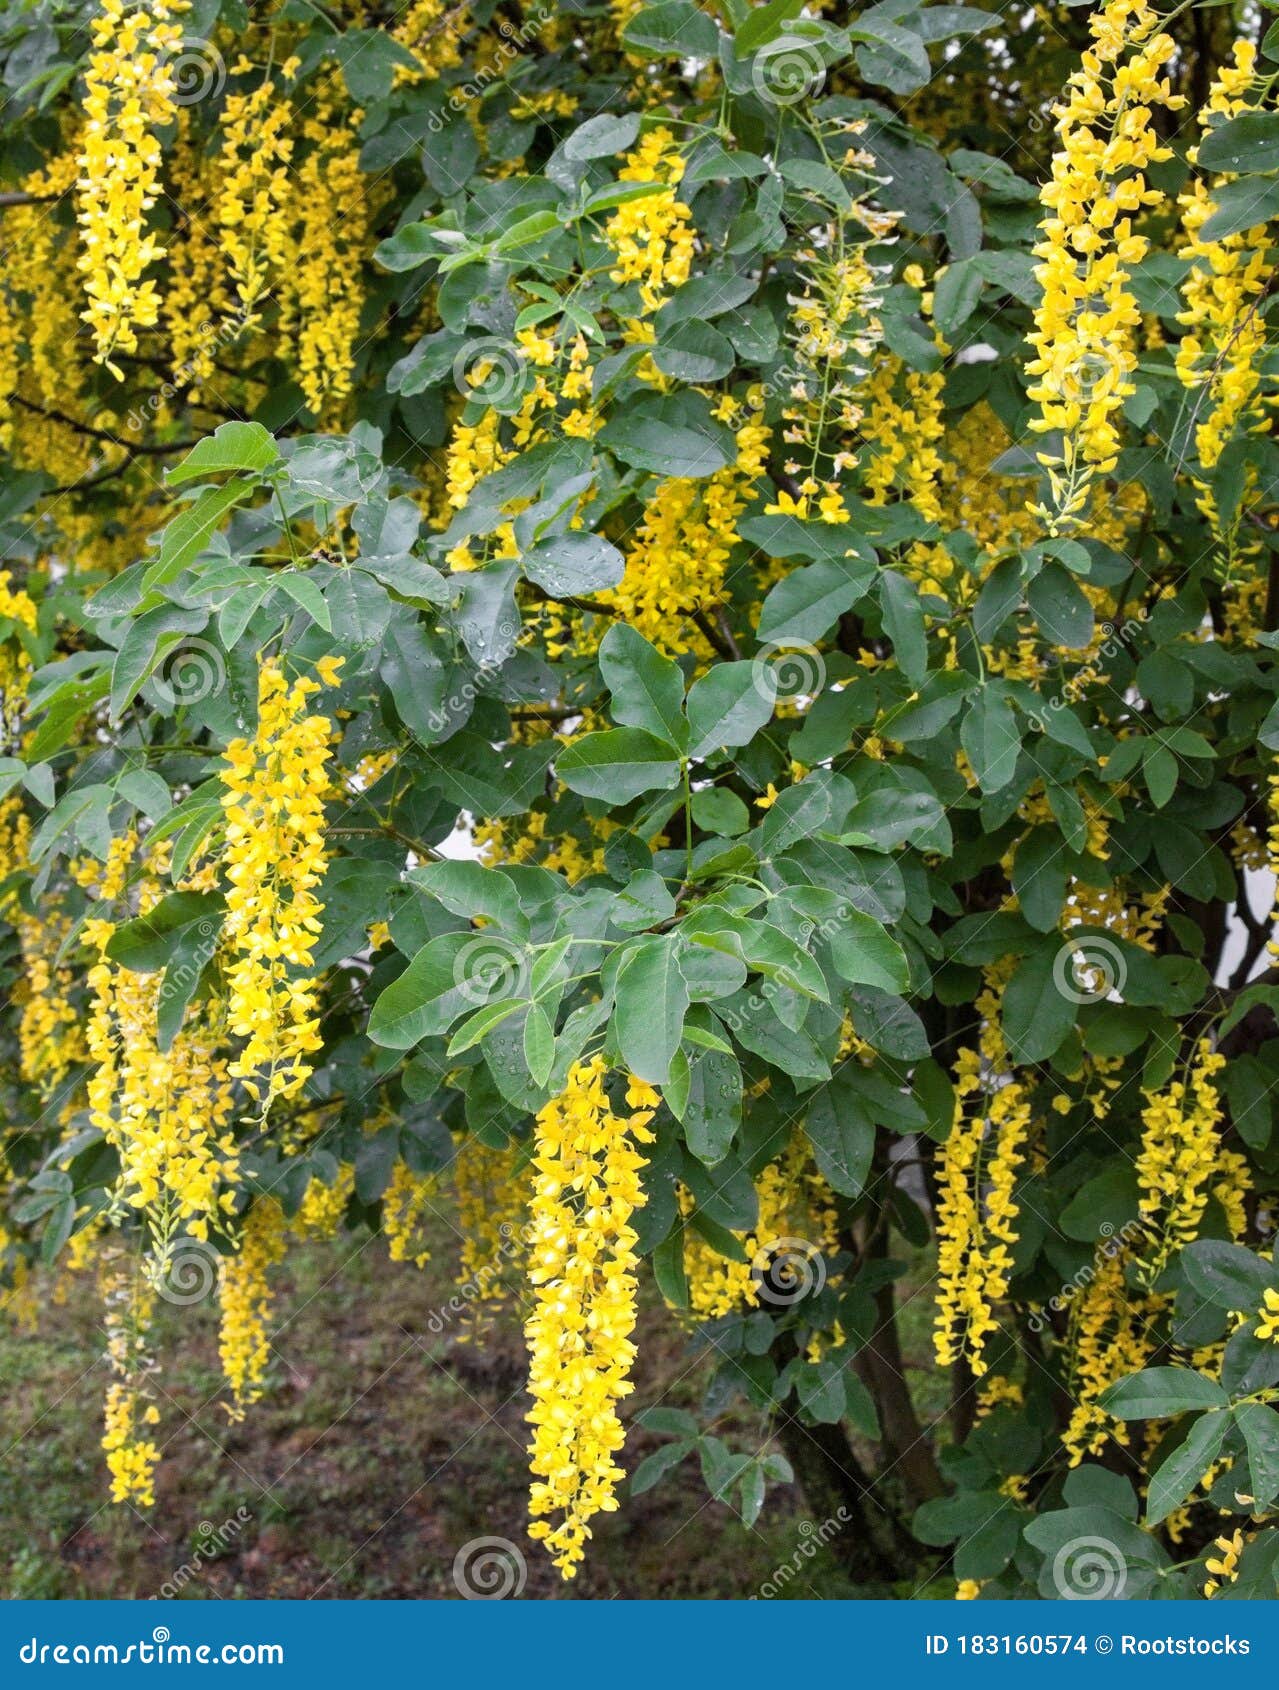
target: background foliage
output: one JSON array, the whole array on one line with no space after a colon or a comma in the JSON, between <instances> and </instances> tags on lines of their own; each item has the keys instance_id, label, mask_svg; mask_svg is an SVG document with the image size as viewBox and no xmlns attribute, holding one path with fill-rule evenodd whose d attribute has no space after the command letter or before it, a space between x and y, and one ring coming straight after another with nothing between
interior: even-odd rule
<instances>
[{"instance_id":1,"label":"background foliage","mask_svg":"<svg viewBox=\"0 0 1279 1690\"><path fill-rule=\"evenodd\" d=\"M493 5L121 7L9 6L4 20L3 531L6 1187L3 1265L14 1313L30 1317L52 1271L97 1275L108 1328L107 1462L116 1499L149 1502L162 1418L153 1306L217 1292L232 1416L262 1395L275 1266L298 1235L382 1229L396 1260L423 1257L422 1217L442 1204L458 1217L464 1319L477 1342L504 1299L524 1305L533 1355L535 1516L565 1572L615 1490L638 1272L715 1348L703 1412L650 1410L647 1429L670 1438L630 1479L640 1493L698 1454L710 1490L755 1522L771 1483L797 1476L854 1577L887 1579L948 1554L962 1594L1275 1596L1279 1276L1273 1265L1272 756L1278 741L1271 306L1279 54L1264 12L1131 4L990 13L970 6ZM921 1417L901 1355L900 1304L935 1297L936 1367L950 1373L950 1410ZM734 1447L706 1429L737 1399L766 1414L782 1446ZM902 1289L907 1266L936 1243L934 1279Z\"/></svg>"}]
</instances>

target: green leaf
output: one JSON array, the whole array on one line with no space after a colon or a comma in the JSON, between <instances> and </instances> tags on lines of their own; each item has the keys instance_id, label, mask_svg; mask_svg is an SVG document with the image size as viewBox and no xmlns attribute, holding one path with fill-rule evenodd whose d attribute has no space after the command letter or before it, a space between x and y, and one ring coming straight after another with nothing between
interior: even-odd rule
<instances>
[{"instance_id":1,"label":"green leaf","mask_svg":"<svg viewBox=\"0 0 1279 1690\"><path fill-rule=\"evenodd\" d=\"M1184 1502L1205 1476L1216 1460L1231 1424L1231 1414L1219 1410L1203 1415L1194 1422L1188 1435L1160 1465L1151 1477L1148 1489L1146 1518L1149 1525L1157 1525Z\"/></svg>"},{"instance_id":2,"label":"green leaf","mask_svg":"<svg viewBox=\"0 0 1279 1690\"><path fill-rule=\"evenodd\" d=\"M163 530L156 556L148 565L142 584L144 593L173 580L202 553L227 512L248 497L254 489L253 482L235 480L204 489L192 504L172 519Z\"/></svg>"},{"instance_id":3,"label":"green leaf","mask_svg":"<svg viewBox=\"0 0 1279 1690\"><path fill-rule=\"evenodd\" d=\"M1027 590L1028 603L1043 635L1052 644L1074 649L1087 648L1093 637L1095 619L1092 606L1071 573L1058 563L1049 563L1032 579Z\"/></svg>"},{"instance_id":4,"label":"green leaf","mask_svg":"<svg viewBox=\"0 0 1279 1690\"><path fill-rule=\"evenodd\" d=\"M934 286L934 315L938 328L948 338L970 318L980 302L984 281L984 273L976 257L952 262L938 273Z\"/></svg>"},{"instance_id":5,"label":"green leaf","mask_svg":"<svg viewBox=\"0 0 1279 1690\"><path fill-rule=\"evenodd\" d=\"M1217 1239L1204 1239L1192 1243L1183 1250L1180 1260L1188 1280L1197 1292L1217 1307L1228 1311L1251 1312L1261 1306L1266 1290L1276 1287L1276 1268L1241 1246Z\"/></svg>"},{"instance_id":6,"label":"green leaf","mask_svg":"<svg viewBox=\"0 0 1279 1690\"><path fill-rule=\"evenodd\" d=\"M683 1122L688 1149L704 1164L712 1167L726 1156L740 1127L742 1114L742 1078L740 1066L735 1056L712 1049L696 1051L690 1061L690 1087ZM690 1037L693 1029L686 1027L685 1038Z\"/></svg>"},{"instance_id":7,"label":"green leaf","mask_svg":"<svg viewBox=\"0 0 1279 1690\"><path fill-rule=\"evenodd\" d=\"M780 34L785 23L799 14L804 0L769 0L766 4L750 8L734 33L734 43L739 58L746 58Z\"/></svg>"},{"instance_id":8,"label":"green leaf","mask_svg":"<svg viewBox=\"0 0 1279 1690\"><path fill-rule=\"evenodd\" d=\"M1123 1379L1102 1393L1099 1399L1100 1405L1116 1419L1125 1421L1174 1417L1185 1412L1225 1407L1228 1402L1227 1394L1216 1381L1189 1369L1164 1366L1144 1369Z\"/></svg>"},{"instance_id":9,"label":"green leaf","mask_svg":"<svg viewBox=\"0 0 1279 1690\"><path fill-rule=\"evenodd\" d=\"M913 94L926 85L931 78L931 68L927 52L917 36L899 25L884 21L868 26L869 12L861 17L861 27L848 30L850 38L868 43L857 50L856 60L859 71L868 82L885 87L901 97Z\"/></svg>"},{"instance_id":10,"label":"green leaf","mask_svg":"<svg viewBox=\"0 0 1279 1690\"><path fill-rule=\"evenodd\" d=\"M49 697L39 724L25 752L30 764L39 763L55 754L67 741L84 715L107 696L111 685L111 674L108 669L84 680L71 680L64 683Z\"/></svg>"},{"instance_id":11,"label":"green leaf","mask_svg":"<svg viewBox=\"0 0 1279 1690\"><path fill-rule=\"evenodd\" d=\"M533 1004L529 1009L525 1020L523 1040L525 1060L534 1082L539 1086L545 1086L550 1076L555 1057L555 1044L554 1027L546 1011L539 1004Z\"/></svg>"},{"instance_id":12,"label":"green leaf","mask_svg":"<svg viewBox=\"0 0 1279 1690\"><path fill-rule=\"evenodd\" d=\"M489 867L476 861L457 859L425 864L410 871L409 879L439 901L451 913L470 919L481 917L504 932L521 940L527 935L528 922L520 906L515 884L498 868Z\"/></svg>"},{"instance_id":13,"label":"green leaf","mask_svg":"<svg viewBox=\"0 0 1279 1690\"><path fill-rule=\"evenodd\" d=\"M203 629L208 621L208 611L186 609L177 605L165 604L146 612L130 623L115 658L110 679L110 709L112 718L117 721L144 683L186 636Z\"/></svg>"},{"instance_id":14,"label":"green leaf","mask_svg":"<svg viewBox=\"0 0 1279 1690\"><path fill-rule=\"evenodd\" d=\"M408 224L380 243L374 250L374 259L385 268L393 272L404 272L418 267L432 260L440 260L452 249L443 232L432 229L426 223L419 221ZM460 244L463 238L459 235L457 239Z\"/></svg>"},{"instance_id":15,"label":"green leaf","mask_svg":"<svg viewBox=\"0 0 1279 1690\"><path fill-rule=\"evenodd\" d=\"M687 57L712 58L717 51L718 33L712 19L687 0L663 0L659 4L643 7L626 25L622 39L628 51L655 57Z\"/></svg>"},{"instance_id":16,"label":"green leaf","mask_svg":"<svg viewBox=\"0 0 1279 1690\"><path fill-rule=\"evenodd\" d=\"M736 355L730 341L717 329L699 321L684 321L668 326L651 352L653 362L662 374L674 380L691 383L711 383L722 379L730 373L736 362Z\"/></svg>"},{"instance_id":17,"label":"green leaf","mask_svg":"<svg viewBox=\"0 0 1279 1690\"><path fill-rule=\"evenodd\" d=\"M1254 110L1243 112L1210 131L1198 144L1198 164L1203 170L1234 175L1245 173L1254 174L1279 170L1279 112Z\"/></svg>"},{"instance_id":18,"label":"green leaf","mask_svg":"<svg viewBox=\"0 0 1279 1690\"><path fill-rule=\"evenodd\" d=\"M691 687L688 697L687 711L691 736L689 756L702 759L721 749L746 745L773 716L774 696L762 680L757 666L748 662L719 662Z\"/></svg>"},{"instance_id":19,"label":"green leaf","mask_svg":"<svg viewBox=\"0 0 1279 1690\"><path fill-rule=\"evenodd\" d=\"M982 789L987 792L998 791L1013 779L1020 750L1020 736L1015 716L1006 695L997 689L997 683L988 682L970 701L961 725L960 739Z\"/></svg>"},{"instance_id":20,"label":"green leaf","mask_svg":"<svg viewBox=\"0 0 1279 1690\"><path fill-rule=\"evenodd\" d=\"M1019 963L1006 988L1003 1007L1003 1032L1014 1058L1022 1062L1043 1062L1055 1053L1075 1024L1078 1000L1067 995L1062 985L1071 978L1060 961L1063 946L1050 944L1034 951Z\"/></svg>"},{"instance_id":21,"label":"green leaf","mask_svg":"<svg viewBox=\"0 0 1279 1690\"><path fill-rule=\"evenodd\" d=\"M673 1058L681 1042L685 1014L689 1005L688 989L679 966L675 935L645 937L629 948L617 972L613 1023L622 1057L632 1074L659 1087L667 1083Z\"/></svg>"},{"instance_id":22,"label":"green leaf","mask_svg":"<svg viewBox=\"0 0 1279 1690\"><path fill-rule=\"evenodd\" d=\"M917 588L903 576L890 568L880 572L878 583L884 630L893 643L893 650L898 666L913 686L922 685L927 672L927 645L923 613Z\"/></svg>"},{"instance_id":23,"label":"green leaf","mask_svg":"<svg viewBox=\"0 0 1279 1690\"><path fill-rule=\"evenodd\" d=\"M837 920L825 935L830 946L834 965L842 979L853 985L867 985L898 994L907 991L910 983L909 966L904 952L877 920L847 904L841 911Z\"/></svg>"},{"instance_id":24,"label":"green leaf","mask_svg":"<svg viewBox=\"0 0 1279 1690\"><path fill-rule=\"evenodd\" d=\"M367 1030L374 1043L393 1049L406 1050L428 1037L445 1033L457 1018L492 998L496 983L504 977L501 969L486 978L481 969L468 967L468 962L483 963L488 942L481 934L452 932L436 936L418 951L404 972L383 991L374 1003Z\"/></svg>"},{"instance_id":25,"label":"green leaf","mask_svg":"<svg viewBox=\"0 0 1279 1690\"><path fill-rule=\"evenodd\" d=\"M169 961L177 934L193 925L203 927L205 939L215 938L220 929L225 903L219 893L180 891L167 894L147 914L120 925L107 943L107 956L133 971L152 972L161 968Z\"/></svg>"},{"instance_id":26,"label":"green leaf","mask_svg":"<svg viewBox=\"0 0 1279 1690\"><path fill-rule=\"evenodd\" d=\"M569 532L544 541L524 553L521 561L525 576L552 598L564 599L609 589L621 583L625 568L622 552L594 534Z\"/></svg>"},{"instance_id":27,"label":"green leaf","mask_svg":"<svg viewBox=\"0 0 1279 1690\"><path fill-rule=\"evenodd\" d=\"M625 889L618 895L611 919L613 924L625 931L638 931L668 920L675 915L675 901L664 880L654 870L640 870L628 883Z\"/></svg>"},{"instance_id":28,"label":"green leaf","mask_svg":"<svg viewBox=\"0 0 1279 1690\"><path fill-rule=\"evenodd\" d=\"M864 597L873 577L872 566L853 560L819 562L794 570L770 589L762 606L756 632L761 643L793 642L811 644L826 634L840 617Z\"/></svg>"},{"instance_id":29,"label":"green leaf","mask_svg":"<svg viewBox=\"0 0 1279 1690\"><path fill-rule=\"evenodd\" d=\"M735 443L731 432L712 418L708 406L694 395L686 393L668 396L646 396L614 414L597 439L627 465L658 475L685 479L707 477L735 460Z\"/></svg>"},{"instance_id":30,"label":"green leaf","mask_svg":"<svg viewBox=\"0 0 1279 1690\"><path fill-rule=\"evenodd\" d=\"M706 831L732 838L744 833L750 827L750 814L744 802L736 793L725 787L714 787L694 792L692 799L692 812L695 823Z\"/></svg>"},{"instance_id":31,"label":"green leaf","mask_svg":"<svg viewBox=\"0 0 1279 1690\"><path fill-rule=\"evenodd\" d=\"M683 712L684 684L678 666L627 623L613 623L600 644L599 668L611 695L611 713L618 723L650 732L679 750L687 744L688 729Z\"/></svg>"},{"instance_id":32,"label":"green leaf","mask_svg":"<svg viewBox=\"0 0 1279 1690\"><path fill-rule=\"evenodd\" d=\"M655 1280L662 1295L670 1306L683 1310L689 1309L689 1293L684 1264L684 1230L682 1225L677 1224L665 1240L653 1252L651 1258Z\"/></svg>"},{"instance_id":33,"label":"green leaf","mask_svg":"<svg viewBox=\"0 0 1279 1690\"><path fill-rule=\"evenodd\" d=\"M1266 1512L1279 1490L1279 1415L1274 1408L1258 1403L1246 1403L1234 1409L1234 1419L1244 1438L1251 1480L1251 1502L1248 1511L1256 1515Z\"/></svg>"},{"instance_id":34,"label":"green leaf","mask_svg":"<svg viewBox=\"0 0 1279 1690\"><path fill-rule=\"evenodd\" d=\"M1017 845L1011 878L1021 911L1027 922L1039 932L1056 932L1065 902L1068 877L1066 852L1059 832L1051 827L1033 828Z\"/></svg>"},{"instance_id":35,"label":"green leaf","mask_svg":"<svg viewBox=\"0 0 1279 1690\"><path fill-rule=\"evenodd\" d=\"M652 789L673 790L679 782L680 766L669 745L646 730L626 727L589 734L575 741L556 756L556 774L574 792L614 804L623 804Z\"/></svg>"},{"instance_id":36,"label":"green leaf","mask_svg":"<svg viewBox=\"0 0 1279 1690\"><path fill-rule=\"evenodd\" d=\"M864 1189L873 1157L876 1127L859 1097L837 1078L817 1094L810 1105L805 1122L805 1131L812 1145L820 1172L836 1192L852 1198L859 1197Z\"/></svg>"},{"instance_id":37,"label":"green leaf","mask_svg":"<svg viewBox=\"0 0 1279 1690\"><path fill-rule=\"evenodd\" d=\"M213 435L198 442L180 463L166 471L166 481L173 486L204 476L241 470L261 473L279 461L280 454L272 435L260 423L233 421L222 424Z\"/></svg>"},{"instance_id":38,"label":"green leaf","mask_svg":"<svg viewBox=\"0 0 1279 1690\"><path fill-rule=\"evenodd\" d=\"M618 116L605 113L590 119L571 133L562 144L563 156L575 162L616 155L629 150L639 135L640 119L638 113L629 113Z\"/></svg>"},{"instance_id":39,"label":"green leaf","mask_svg":"<svg viewBox=\"0 0 1279 1690\"><path fill-rule=\"evenodd\" d=\"M631 1497L638 1496L653 1488L666 1474L678 1466L695 1449L695 1444L689 1439L663 1446L643 1458L630 1478L629 1487ZM677 1307L686 1305L675 1303Z\"/></svg>"},{"instance_id":40,"label":"green leaf","mask_svg":"<svg viewBox=\"0 0 1279 1690\"><path fill-rule=\"evenodd\" d=\"M1230 235L1264 225L1279 211L1279 178L1249 175L1213 188L1212 196L1216 209L1202 226L1199 237L1204 242L1220 242Z\"/></svg>"}]
</instances>

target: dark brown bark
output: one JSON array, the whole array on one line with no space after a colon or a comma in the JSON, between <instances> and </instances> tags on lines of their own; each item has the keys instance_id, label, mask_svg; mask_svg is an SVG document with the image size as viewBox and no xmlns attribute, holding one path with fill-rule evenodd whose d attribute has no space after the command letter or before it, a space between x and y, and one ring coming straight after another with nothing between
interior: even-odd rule
<instances>
[{"instance_id":1,"label":"dark brown bark","mask_svg":"<svg viewBox=\"0 0 1279 1690\"><path fill-rule=\"evenodd\" d=\"M834 1521L842 1528L826 1539L831 1554L853 1582L860 1585L880 1585L902 1579L917 1571L922 1552L901 1524L877 1496L840 1426L808 1426L784 1409L776 1432L816 1526Z\"/></svg>"},{"instance_id":2,"label":"dark brown bark","mask_svg":"<svg viewBox=\"0 0 1279 1690\"><path fill-rule=\"evenodd\" d=\"M931 1442L921 1426L906 1378L898 1327L894 1284L889 1280L875 1294L876 1330L856 1356L854 1367L875 1402L879 1418L886 1464L900 1480L912 1508L942 1493L943 1487L935 1461ZM866 1259L883 1259L889 1254L887 1229L876 1228L868 1243Z\"/></svg>"}]
</instances>

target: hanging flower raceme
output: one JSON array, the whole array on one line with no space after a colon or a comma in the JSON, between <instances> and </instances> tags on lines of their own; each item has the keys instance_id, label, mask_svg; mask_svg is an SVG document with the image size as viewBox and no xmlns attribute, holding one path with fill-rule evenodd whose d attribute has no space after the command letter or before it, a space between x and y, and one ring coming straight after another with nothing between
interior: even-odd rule
<instances>
[{"instance_id":1,"label":"hanging flower raceme","mask_svg":"<svg viewBox=\"0 0 1279 1690\"><path fill-rule=\"evenodd\" d=\"M1061 432L1061 449L1039 454L1049 480L1050 503L1035 509L1054 534L1075 524L1084 510L1093 476L1114 470L1119 450L1119 410L1133 388L1130 378L1136 363L1134 332L1142 320L1129 285L1132 270L1147 254L1148 240L1134 232L1134 217L1163 197L1146 183L1145 168L1172 155L1153 129L1153 108L1177 109L1185 100L1172 94L1161 72L1176 51L1172 38L1158 30L1158 17L1145 0L1110 0L1090 21L1092 43L1069 82L1064 103L1056 108L1058 144L1049 181L1040 192L1045 213L1035 251L1043 294L1029 339L1035 355L1024 368L1034 380L1026 391L1040 408L1032 429Z\"/></svg>"},{"instance_id":2,"label":"hanging flower raceme","mask_svg":"<svg viewBox=\"0 0 1279 1690\"><path fill-rule=\"evenodd\" d=\"M134 6L123 0L102 0L102 9L91 25L92 52L86 75L77 213L81 234L81 266L89 308L82 314L94 334L95 360L122 377L112 357L138 348L137 329L155 326L161 305L154 281L145 276L150 266L164 255L164 248L145 227L157 195L161 154L157 133L175 117L177 85L171 64L183 33L170 19L185 9L185 0L150 0Z\"/></svg>"},{"instance_id":3,"label":"hanging flower raceme","mask_svg":"<svg viewBox=\"0 0 1279 1690\"><path fill-rule=\"evenodd\" d=\"M1181 197L1184 239L1177 255L1192 264L1181 291L1183 308L1176 319L1187 329L1177 347L1175 365L1180 381L1195 394L1195 446L1201 464L1212 468L1237 427L1265 428L1269 417L1260 402L1267 327L1260 307L1271 281L1268 228L1265 224L1215 240L1204 240L1202 230L1217 208L1216 193L1234 178L1223 175L1210 186L1196 176ZM1219 72L1199 119L1202 129L1251 109L1257 48L1251 40L1238 41L1230 63ZM1198 148L1189 153L1189 163L1197 163Z\"/></svg>"},{"instance_id":4,"label":"hanging flower raceme","mask_svg":"<svg viewBox=\"0 0 1279 1690\"><path fill-rule=\"evenodd\" d=\"M1225 1067L1225 1058L1204 1043L1197 1048L1185 1078L1172 1081L1161 1093L1146 1092L1142 1118L1142 1143L1135 1167L1139 1190L1138 1211L1150 1231L1150 1248L1144 1253L1142 1276L1152 1286L1173 1254L1195 1239L1220 1168L1219 1129L1223 1112L1213 1076Z\"/></svg>"},{"instance_id":5,"label":"hanging flower raceme","mask_svg":"<svg viewBox=\"0 0 1279 1690\"><path fill-rule=\"evenodd\" d=\"M302 137L309 149L296 172L297 219L280 283L282 332L293 336L297 351L297 378L310 409L321 420L332 416L352 389L356 345L365 291L361 280L368 222L368 192L359 164L359 142L350 122L342 120L333 99L321 97L316 113L302 127Z\"/></svg>"},{"instance_id":6,"label":"hanging flower raceme","mask_svg":"<svg viewBox=\"0 0 1279 1690\"><path fill-rule=\"evenodd\" d=\"M543 1541L565 1579L573 1576L582 1558L592 1516L616 1509L615 1487L624 1474L615 1461L625 1439L616 1404L632 1390L628 1377L636 1351L630 1337L636 1320L636 1235L629 1218L645 1200L638 1176L645 1160L635 1146L652 1140L647 1125L660 1099L650 1086L631 1078L626 1095L630 1116L614 1114L605 1090L606 1063L599 1057L572 1067L563 1093L542 1109L536 1120L529 1273L536 1303L525 1329L530 1358L532 1490L530 1536Z\"/></svg>"},{"instance_id":7,"label":"hanging flower raceme","mask_svg":"<svg viewBox=\"0 0 1279 1690\"><path fill-rule=\"evenodd\" d=\"M1112 1241L1100 1249L1082 1293L1071 1304L1066 1363L1075 1406L1061 1440L1073 1467L1088 1455L1101 1455L1109 1438L1125 1446L1130 1438L1126 1424L1113 1421L1099 1403L1106 1390L1121 1379L1142 1369L1158 1346L1157 1320L1169 1302L1166 1297L1145 1295L1128 1287L1127 1279L1128 1255Z\"/></svg>"},{"instance_id":8,"label":"hanging flower raceme","mask_svg":"<svg viewBox=\"0 0 1279 1690\"><path fill-rule=\"evenodd\" d=\"M221 119L220 182L215 206L222 248L231 269L242 327L254 322L272 277L283 269L288 259L288 224L285 212L292 192L288 170L294 146L288 132L293 116L290 102L280 96L274 79L267 78L246 94L229 94ZM233 68L236 73L252 70L251 62L242 59Z\"/></svg>"},{"instance_id":9,"label":"hanging flower raceme","mask_svg":"<svg viewBox=\"0 0 1279 1690\"><path fill-rule=\"evenodd\" d=\"M289 684L278 659L264 661L259 674L259 720L254 738L233 740L227 747L223 803L226 822L224 864L228 887L224 936L231 958L227 971L227 1022L232 1035L246 1041L229 1068L265 1112L275 1098L295 1096L311 1073L310 1054L320 1048L317 981L309 975L324 906L316 894L327 866L323 830L333 727L327 717L308 713L308 703L322 683L303 676ZM317 666L324 684L334 684L339 659L323 658Z\"/></svg>"},{"instance_id":10,"label":"hanging flower raceme","mask_svg":"<svg viewBox=\"0 0 1279 1690\"><path fill-rule=\"evenodd\" d=\"M606 597L631 625L662 649L676 653L698 648L700 636L689 620L710 615L723 599L725 578L732 550L739 540L737 521L754 495L753 487L766 465L770 431L729 398L719 408L720 419L736 427L737 461L705 479L670 478L659 482L649 500L627 559L623 582Z\"/></svg>"},{"instance_id":11,"label":"hanging flower raceme","mask_svg":"<svg viewBox=\"0 0 1279 1690\"><path fill-rule=\"evenodd\" d=\"M963 1357L977 1378L987 1372L984 1350L987 1338L998 1329L993 1310L1005 1298L1012 1272L1019 1206L1015 1195L1017 1171L1025 1159L1033 1119L1025 1088L1007 1066L1007 1051L998 1022L1003 982L990 978L976 1006L986 1019L980 1049L961 1051L956 1066L954 1123L944 1146L939 1182L938 1231L938 1291L934 1335L937 1364L949 1365Z\"/></svg>"},{"instance_id":12,"label":"hanging flower raceme","mask_svg":"<svg viewBox=\"0 0 1279 1690\"><path fill-rule=\"evenodd\" d=\"M152 1430L160 1418L146 1381L155 1368L148 1351L147 1336L154 1299L146 1280L116 1251L104 1264L101 1279L107 1340L106 1358L110 1376L106 1392L102 1445L111 1479L111 1500L148 1508L154 1505L154 1474L160 1455Z\"/></svg>"},{"instance_id":13,"label":"hanging flower raceme","mask_svg":"<svg viewBox=\"0 0 1279 1690\"><path fill-rule=\"evenodd\" d=\"M671 131L661 126L646 134L618 172L620 181L668 184L662 189L618 207L605 228L605 239L617 256L611 279L618 284L637 283L645 311L656 312L667 293L683 284L690 275L694 251L694 235L689 208L678 199L676 190L686 168Z\"/></svg>"},{"instance_id":14,"label":"hanging flower raceme","mask_svg":"<svg viewBox=\"0 0 1279 1690\"><path fill-rule=\"evenodd\" d=\"M239 1250L224 1260L221 1282L219 1348L223 1371L232 1392L227 1411L232 1422L242 1420L246 1408L260 1399L270 1354L268 1323L274 1299L268 1273L285 1254L285 1223L279 1203L273 1198L261 1198L255 1201L245 1220Z\"/></svg>"},{"instance_id":15,"label":"hanging flower raceme","mask_svg":"<svg viewBox=\"0 0 1279 1690\"><path fill-rule=\"evenodd\" d=\"M795 491L781 491L768 512L843 524L849 518L838 489L842 475L857 462L854 448L864 416L864 387L882 331L879 316L885 272L870 261L868 247L891 236L894 219L859 197L826 229L819 243L796 254L799 287L791 296L790 359L786 372L783 440L793 451L784 468L796 481ZM861 155L853 152L849 159L861 164Z\"/></svg>"}]
</instances>

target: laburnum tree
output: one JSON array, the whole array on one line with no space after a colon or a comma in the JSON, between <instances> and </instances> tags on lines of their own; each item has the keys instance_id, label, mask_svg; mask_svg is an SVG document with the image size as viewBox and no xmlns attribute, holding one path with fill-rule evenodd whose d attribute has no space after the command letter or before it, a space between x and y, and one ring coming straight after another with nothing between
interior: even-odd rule
<instances>
[{"instance_id":1,"label":"laburnum tree","mask_svg":"<svg viewBox=\"0 0 1279 1690\"><path fill-rule=\"evenodd\" d=\"M1279 29L1257 5L1024 6L644 0L369 0L42 0L5 9L0 325L3 1044L2 1282L10 1318L31 1321L62 1274L102 1296L108 1339L104 1480L115 1500L148 1506L164 1434L155 1305L218 1297L227 1409L238 1418L264 1393L277 1266L300 1238L375 1231L410 1272L442 1210L461 1234L457 1306L474 1342L504 1318L526 1324L531 1535L571 1578L600 1512L694 1471L753 1524L773 1483L797 1479L849 1570L872 1586L953 1574L959 1595L1279 1595L1279 1304L1273 871L1279 864L1279 455L1274 438ZM623 1449L644 1281L715 1359L703 1417L659 1407L644 1418L666 1441L629 1478ZM733 1449L712 1424L736 1398L768 1418L766 1448Z\"/></svg>"}]
</instances>

